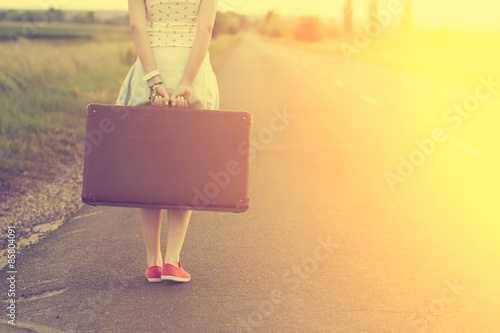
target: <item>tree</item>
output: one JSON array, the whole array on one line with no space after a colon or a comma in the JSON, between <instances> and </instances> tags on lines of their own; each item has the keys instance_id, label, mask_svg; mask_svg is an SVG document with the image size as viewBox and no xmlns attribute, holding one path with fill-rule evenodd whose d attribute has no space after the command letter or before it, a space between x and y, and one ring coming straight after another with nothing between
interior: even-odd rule
<instances>
[{"instance_id":1,"label":"tree","mask_svg":"<svg viewBox=\"0 0 500 333\"><path fill-rule=\"evenodd\" d=\"M404 10L401 20L401 28L406 34L410 34L413 29L412 7L412 0L407 0L404 4L403 10Z\"/></svg>"},{"instance_id":2,"label":"tree","mask_svg":"<svg viewBox=\"0 0 500 333\"><path fill-rule=\"evenodd\" d=\"M87 19L89 23L94 23L96 22L95 13L96 12L90 11L87 14Z\"/></svg>"},{"instance_id":3,"label":"tree","mask_svg":"<svg viewBox=\"0 0 500 333\"><path fill-rule=\"evenodd\" d=\"M370 0L369 5L369 24L372 25L380 25L380 21L378 15L378 1L376 0Z\"/></svg>"},{"instance_id":4,"label":"tree","mask_svg":"<svg viewBox=\"0 0 500 333\"><path fill-rule=\"evenodd\" d=\"M268 23L277 15L273 12L275 11L270 10L266 15L264 20L264 24Z\"/></svg>"},{"instance_id":5,"label":"tree","mask_svg":"<svg viewBox=\"0 0 500 333\"><path fill-rule=\"evenodd\" d=\"M65 14L61 11L63 10L57 10L51 7L50 7L47 13L49 18L49 21L52 22L62 22L65 20L64 15Z\"/></svg>"},{"instance_id":6,"label":"tree","mask_svg":"<svg viewBox=\"0 0 500 333\"><path fill-rule=\"evenodd\" d=\"M266 16L260 28L260 32L265 35L278 38L283 37L285 34L284 29L283 22L280 16L276 15L273 11L269 11L266 15Z\"/></svg>"},{"instance_id":7,"label":"tree","mask_svg":"<svg viewBox=\"0 0 500 333\"><path fill-rule=\"evenodd\" d=\"M95 13L92 11L88 11L86 14L82 13L77 14L72 18L72 22L74 23L83 24L87 24L96 23Z\"/></svg>"},{"instance_id":8,"label":"tree","mask_svg":"<svg viewBox=\"0 0 500 333\"><path fill-rule=\"evenodd\" d=\"M227 12L223 13L219 11L217 11L213 29L212 34L213 38L215 38L222 34L235 34L244 29L246 29L247 25L247 20L245 16L241 15L231 12Z\"/></svg>"},{"instance_id":9,"label":"tree","mask_svg":"<svg viewBox=\"0 0 500 333\"><path fill-rule=\"evenodd\" d=\"M351 35L353 31L353 15L352 4L352 0L346 0L345 5L344 3L343 11L344 15L343 20L344 34L347 35Z\"/></svg>"},{"instance_id":10,"label":"tree","mask_svg":"<svg viewBox=\"0 0 500 333\"><path fill-rule=\"evenodd\" d=\"M22 21L24 13L17 10L9 10L6 15L5 18L5 20L12 21Z\"/></svg>"},{"instance_id":11,"label":"tree","mask_svg":"<svg viewBox=\"0 0 500 333\"><path fill-rule=\"evenodd\" d=\"M318 17L312 16L304 16L300 17L296 24L294 31L294 36L296 40L311 42L319 40L323 38L324 32L324 27L322 23Z\"/></svg>"}]
</instances>

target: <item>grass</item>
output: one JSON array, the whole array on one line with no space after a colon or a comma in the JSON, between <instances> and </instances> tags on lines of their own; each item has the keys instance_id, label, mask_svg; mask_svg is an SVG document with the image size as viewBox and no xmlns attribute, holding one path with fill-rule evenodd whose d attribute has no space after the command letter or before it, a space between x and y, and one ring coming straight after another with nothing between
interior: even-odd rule
<instances>
[{"instance_id":1,"label":"grass","mask_svg":"<svg viewBox=\"0 0 500 333\"><path fill-rule=\"evenodd\" d=\"M84 138L86 105L91 102L111 104L115 102L123 80L136 58L134 43L131 38L120 38L112 29L106 32L97 27L92 27L101 37L68 42L59 40L26 40L14 46L8 41L0 42L0 121L0 181L4 183L14 176L27 172L33 176L52 176L56 170L51 165L67 162ZM238 41L241 35L223 35L212 41L210 52L213 57Z\"/></svg>"},{"instance_id":2,"label":"grass","mask_svg":"<svg viewBox=\"0 0 500 333\"><path fill-rule=\"evenodd\" d=\"M212 40L209 51L210 53L210 57L213 58L222 52L238 42L242 37L244 33L240 32L236 34L226 34L218 36L217 38Z\"/></svg>"},{"instance_id":3,"label":"grass","mask_svg":"<svg viewBox=\"0 0 500 333\"><path fill-rule=\"evenodd\" d=\"M22 45L22 52L15 52L9 48L1 48L0 56L3 60L0 66L0 158L0 177L5 179L15 173L26 171L45 172L50 164L58 161L77 141L82 139L85 121L85 106L90 102L113 103L120 86L120 78L124 77L130 65L130 50L134 44L122 42L108 43L91 42L78 44L60 45L56 48L41 41L32 41L28 44Z\"/></svg>"}]
</instances>

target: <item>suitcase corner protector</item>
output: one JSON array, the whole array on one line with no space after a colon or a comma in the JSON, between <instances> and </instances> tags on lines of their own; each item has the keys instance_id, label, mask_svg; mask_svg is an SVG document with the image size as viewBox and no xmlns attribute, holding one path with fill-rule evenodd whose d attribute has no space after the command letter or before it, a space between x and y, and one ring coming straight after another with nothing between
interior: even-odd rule
<instances>
[{"instance_id":1,"label":"suitcase corner protector","mask_svg":"<svg viewBox=\"0 0 500 333\"><path fill-rule=\"evenodd\" d=\"M82 202L89 204L91 204L95 203L96 200L95 193L85 188L82 191Z\"/></svg>"},{"instance_id":2,"label":"suitcase corner protector","mask_svg":"<svg viewBox=\"0 0 500 333\"><path fill-rule=\"evenodd\" d=\"M247 197L240 198L236 205L236 212L243 212L247 211L249 207L249 203L250 199L249 196L245 196Z\"/></svg>"},{"instance_id":3,"label":"suitcase corner protector","mask_svg":"<svg viewBox=\"0 0 500 333\"><path fill-rule=\"evenodd\" d=\"M96 112L95 104L89 104L87 107L87 117L89 117L95 115L97 111Z\"/></svg>"},{"instance_id":4,"label":"suitcase corner protector","mask_svg":"<svg viewBox=\"0 0 500 333\"><path fill-rule=\"evenodd\" d=\"M252 125L253 123L253 118L252 114L247 112L243 112L242 119L243 122L249 125Z\"/></svg>"}]
</instances>

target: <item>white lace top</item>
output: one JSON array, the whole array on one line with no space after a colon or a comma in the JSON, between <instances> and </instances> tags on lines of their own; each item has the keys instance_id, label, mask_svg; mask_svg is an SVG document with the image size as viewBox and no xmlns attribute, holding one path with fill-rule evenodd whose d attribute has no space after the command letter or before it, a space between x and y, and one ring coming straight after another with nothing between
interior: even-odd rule
<instances>
[{"instance_id":1,"label":"white lace top","mask_svg":"<svg viewBox=\"0 0 500 333\"><path fill-rule=\"evenodd\" d=\"M178 1L162 0L145 0L146 10L146 31L152 47L170 46L173 47L192 47L196 33L197 28L198 14L201 0L182 0Z\"/></svg>"}]
</instances>

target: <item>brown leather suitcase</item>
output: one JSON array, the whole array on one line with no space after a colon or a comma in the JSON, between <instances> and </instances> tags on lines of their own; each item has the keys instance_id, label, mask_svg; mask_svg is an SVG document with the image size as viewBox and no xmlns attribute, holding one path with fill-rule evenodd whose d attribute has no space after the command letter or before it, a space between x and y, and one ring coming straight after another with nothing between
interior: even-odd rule
<instances>
[{"instance_id":1,"label":"brown leather suitcase","mask_svg":"<svg viewBox=\"0 0 500 333\"><path fill-rule=\"evenodd\" d=\"M181 207L197 210L244 212L249 206L250 149L252 116L249 112L166 108L157 108L150 106L127 106L96 104L88 104L87 115L82 200L85 204L130 207L163 208Z\"/></svg>"}]
</instances>

